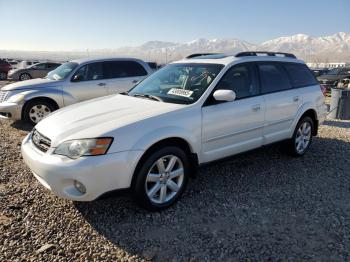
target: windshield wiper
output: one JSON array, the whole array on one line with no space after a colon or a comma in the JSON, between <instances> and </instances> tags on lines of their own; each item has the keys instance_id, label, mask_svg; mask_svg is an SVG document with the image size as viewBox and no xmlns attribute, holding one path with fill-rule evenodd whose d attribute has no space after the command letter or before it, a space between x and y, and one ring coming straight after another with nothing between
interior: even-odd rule
<instances>
[{"instance_id":1,"label":"windshield wiper","mask_svg":"<svg viewBox=\"0 0 350 262\"><path fill-rule=\"evenodd\" d=\"M135 93L137 94L133 94L132 96L137 97L145 98L161 102L163 101L161 98L153 95L145 94Z\"/></svg>"}]
</instances>

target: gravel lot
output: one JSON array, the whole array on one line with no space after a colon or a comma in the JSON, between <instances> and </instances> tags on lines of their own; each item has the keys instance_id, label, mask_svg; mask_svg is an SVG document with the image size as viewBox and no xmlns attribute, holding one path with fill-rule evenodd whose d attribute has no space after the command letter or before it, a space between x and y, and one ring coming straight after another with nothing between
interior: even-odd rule
<instances>
[{"instance_id":1,"label":"gravel lot","mask_svg":"<svg viewBox=\"0 0 350 262\"><path fill-rule=\"evenodd\" d=\"M350 261L350 121L328 121L322 127L308 154L302 158L292 158L281 153L281 145L274 145L236 156L224 161L202 167L198 178L191 181L181 201L171 208L160 213L149 213L139 208L126 196L114 196L89 203L75 203L57 198L37 182L23 163L20 154L20 142L31 128L21 123L0 120L0 261L38 260L42 261L103 260L209 261L247 260L298 261L303 260L326 261Z\"/></svg>"}]
</instances>

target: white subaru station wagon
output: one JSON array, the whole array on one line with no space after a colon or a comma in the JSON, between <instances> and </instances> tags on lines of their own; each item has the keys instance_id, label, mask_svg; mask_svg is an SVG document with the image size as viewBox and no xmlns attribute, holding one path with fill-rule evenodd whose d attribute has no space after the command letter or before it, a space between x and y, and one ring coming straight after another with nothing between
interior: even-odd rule
<instances>
[{"instance_id":1,"label":"white subaru station wagon","mask_svg":"<svg viewBox=\"0 0 350 262\"><path fill-rule=\"evenodd\" d=\"M172 63L151 75L127 92L87 101L58 110L40 122L24 140L22 146L22 152L24 160L40 183L60 197L78 201L92 201L107 192L122 189L128 189L142 207L152 211L166 208L178 200L185 188L189 178L195 174L199 165L223 158L279 141L286 141L286 145L291 153L296 156L302 156L308 149L326 113L323 94L318 83L306 65L291 54L279 53L246 52L235 55L220 54L196 56Z\"/></svg>"}]
</instances>

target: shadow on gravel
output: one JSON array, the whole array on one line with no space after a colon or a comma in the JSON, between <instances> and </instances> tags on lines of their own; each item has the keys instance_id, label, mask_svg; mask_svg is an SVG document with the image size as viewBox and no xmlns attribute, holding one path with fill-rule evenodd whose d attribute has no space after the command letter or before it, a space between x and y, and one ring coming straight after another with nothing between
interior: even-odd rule
<instances>
[{"instance_id":1,"label":"shadow on gravel","mask_svg":"<svg viewBox=\"0 0 350 262\"><path fill-rule=\"evenodd\" d=\"M333 226L340 214L345 220L350 218L350 207L347 200L350 198L348 168L350 163L349 158L344 152L350 152L350 144L340 140L324 138L314 138L314 142L310 150L303 158L293 158L280 152L284 144L276 144L235 156L231 158L202 167L198 178L191 180L183 197L177 204L160 213L151 213L138 208L129 197L112 197L88 203L75 202L75 207L92 227L114 244L130 253L147 259L166 260L173 258L180 260L226 260L230 258L249 258L254 260L279 259L311 259L343 258L342 254L337 252L328 246L346 246L344 226ZM339 162L329 165L334 155Z\"/></svg>"},{"instance_id":2,"label":"shadow on gravel","mask_svg":"<svg viewBox=\"0 0 350 262\"><path fill-rule=\"evenodd\" d=\"M30 132L33 128L33 126L23 121L14 121L11 125L12 127L20 130Z\"/></svg>"},{"instance_id":3,"label":"shadow on gravel","mask_svg":"<svg viewBox=\"0 0 350 262\"><path fill-rule=\"evenodd\" d=\"M327 120L322 124L329 126L333 126L343 128L350 128L350 121L343 121L339 120L337 121L331 120Z\"/></svg>"}]
</instances>

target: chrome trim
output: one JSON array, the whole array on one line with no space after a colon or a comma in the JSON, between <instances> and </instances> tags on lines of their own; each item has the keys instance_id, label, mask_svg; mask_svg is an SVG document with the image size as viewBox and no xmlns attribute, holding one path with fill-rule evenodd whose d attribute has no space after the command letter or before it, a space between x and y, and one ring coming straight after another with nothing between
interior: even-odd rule
<instances>
[{"instance_id":1,"label":"chrome trim","mask_svg":"<svg viewBox=\"0 0 350 262\"><path fill-rule=\"evenodd\" d=\"M6 102L6 99L9 93L9 91L0 91L0 103L4 102L5 100Z\"/></svg>"},{"instance_id":2,"label":"chrome trim","mask_svg":"<svg viewBox=\"0 0 350 262\"><path fill-rule=\"evenodd\" d=\"M47 152L51 146L51 140L48 138L44 136L36 130L34 129L31 136L31 139L35 147L39 149L39 150L43 152Z\"/></svg>"},{"instance_id":3,"label":"chrome trim","mask_svg":"<svg viewBox=\"0 0 350 262\"><path fill-rule=\"evenodd\" d=\"M266 125L263 125L259 126L243 130L228 134L214 137L212 138L207 139L206 142L210 142L216 140L225 138L236 135L241 134L243 133L252 131L258 129L262 128Z\"/></svg>"}]
</instances>

